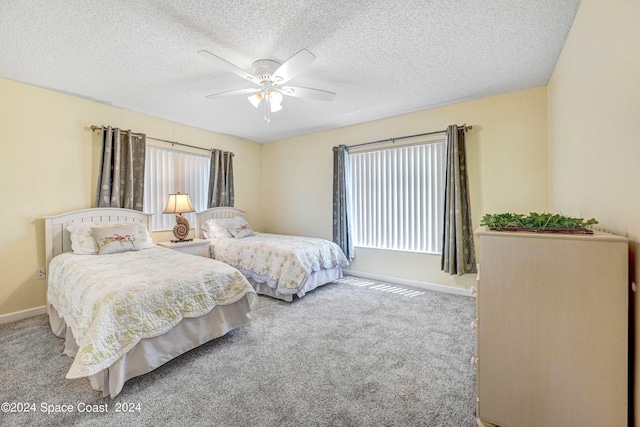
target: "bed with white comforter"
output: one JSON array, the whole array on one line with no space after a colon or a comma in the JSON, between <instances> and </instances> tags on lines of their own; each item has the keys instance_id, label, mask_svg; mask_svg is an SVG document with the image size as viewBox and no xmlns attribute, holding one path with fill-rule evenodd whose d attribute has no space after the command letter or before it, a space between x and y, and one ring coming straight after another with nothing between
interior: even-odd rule
<instances>
[{"instance_id":1,"label":"bed with white comforter","mask_svg":"<svg viewBox=\"0 0 640 427\"><path fill-rule=\"evenodd\" d=\"M257 301L256 293L244 276L236 269L219 261L182 253L150 244L141 249L105 254L79 254L69 250L67 227L73 220L63 220L54 227L61 248L50 247L47 241L47 254L49 259L47 296L51 327L55 334L65 338L64 353L74 358L67 379L89 377L93 388L113 397L119 393L127 380L150 371L183 353L239 327L249 326L251 318L250 314ZM122 210L112 208L99 210L109 213L111 219L121 220ZM84 210L82 215L97 215L96 210ZM47 237L51 233L47 223Z\"/></svg>"},{"instance_id":2,"label":"bed with white comforter","mask_svg":"<svg viewBox=\"0 0 640 427\"><path fill-rule=\"evenodd\" d=\"M307 237L253 232L244 219L244 212L233 208L213 208L196 214L197 220L196 230L201 236L210 240L210 251L212 258L222 261L238 269L249 281L258 293L291 302L294 295L300 298L313 289L342 277L342 268L349 264L342 250L335 243L324 239ZM215 215L230 215L220 218Z\"/></svg>"}]
</instances>

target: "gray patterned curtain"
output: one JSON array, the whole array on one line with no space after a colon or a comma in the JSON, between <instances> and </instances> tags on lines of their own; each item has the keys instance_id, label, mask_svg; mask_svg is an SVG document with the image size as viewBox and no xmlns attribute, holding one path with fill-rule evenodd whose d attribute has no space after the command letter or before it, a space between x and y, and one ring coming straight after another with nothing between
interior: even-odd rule
<instances>
[{"instance_id":1,"label":"gray patterned curtain","mask_svg":"<svg viewBox=\"0 0 640 427\"><path fill-rule=\"evenodd\" d=\"M95 207L115 207L143 211L146 135L133 133L129 131L123 131L117 128L102 127L102 150L100 166L101 171L98 177Z\"/></svg>"},{"instance_id":2,"label":"gray patterned curtain","mask_svg":"<svg viewBox=\"0 0 640 427\"><path fill-rule=\"evenodd\" d=\"M338 147L333 147L334 161L333 184L333 240L343 251L346 257L350 260L354 260L354 250L348 213L349 209L348 203L349 199L349 180L348 151L346 145L341 145Z\"/></svg>"},{"instance_id":3,"label":"gray patterned curtain","mask_svg":"<svg viewBox=\"0 0 640 427\"><path fill-rule=\"evenodd\" d=\"M446 167L444 203L444 226L441 267L445 273L461 275L476 272L475 252L471 219L466 161L465 130L454 125L447 127L446 136Z\"/></svg>"},{"instance_id":4,"label":"gray patterned curtain","mask_svg":"<svg viewBox=\"0 0 640 427\"><path fill-rule=\"evenodd\" d=\"M225 206L234 207L234 202L233 164L233 153L216 149L213 149L211 154L210 171L210 177L208 201L208 208Z\"/></svg>"}]
</instances>

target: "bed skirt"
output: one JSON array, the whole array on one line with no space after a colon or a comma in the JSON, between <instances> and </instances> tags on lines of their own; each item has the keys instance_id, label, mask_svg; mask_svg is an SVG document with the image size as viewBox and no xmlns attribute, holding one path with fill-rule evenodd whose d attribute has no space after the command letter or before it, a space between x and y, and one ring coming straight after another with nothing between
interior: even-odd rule
<instances>
[{"instance_id":1,"label":"bed skirt","mask_svg":"<svg viewBox=\"0 0 640 427\"><path fill-rule=\"evenodd\" d=\"M318 287L343 277L342 266L330 269L324 269L317 271L311 273L306 281L296 289L291 289L292 293L290 294L285 294L279 291L275 288L270 287L267 283L263 282L260 283L251 278L247 277L247 280L250 282L257 294L265 295L289 302L291 302L295 294L299 298L303 297L306 293Z\"/></svg>"},{"instance_id":2,"label":"bed skirt","mask_svg":"<svg viewBox=\"0 0 640 427\"><path fill-rule=\"evenodd\" d=\"M109 367L89 377L93 390L103 391L103 396L108 396L112 398L119 394L127 380L149 372L180 355L211 340L222 336L234 329L251 325L250 306L247 294L239 300L232 304L215 306L208 314L195 318L185 318L172 329L166 333L156 337L143 339L127 353ZM57 336L65 339L64 354L74 358L79 347L76 342L71 329L59 315L54 306L48 305L49 320L53 333Z\"/></svg>"}]
</instances>

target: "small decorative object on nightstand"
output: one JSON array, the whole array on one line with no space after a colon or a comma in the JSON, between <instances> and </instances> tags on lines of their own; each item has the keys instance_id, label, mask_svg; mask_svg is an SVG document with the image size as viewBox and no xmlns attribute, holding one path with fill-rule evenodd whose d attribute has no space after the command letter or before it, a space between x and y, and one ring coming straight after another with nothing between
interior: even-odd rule
<instances>
[{"instance_id":1,"label":"small decorative object on nightstand","mask_svg":"<svg viewBox=\"0 0 640 427\"><path fill-rule=\"evenodd\" d=\"M182 194L178 192L177 194L170 194L167 205L163 213L166 214L176 214L176 225L173 229L174 237L175 235L176 239L171 242L179 242L190 241L193 239L187 239L190 229L189 221L181 213L186 213L195 212L189 196L188 194Z\"/></svg>"},{"instance_id":2,"label":"small decorative object on nightstand","mask_svg":"<svg viewBox=\"0 0 640 427\"><path fill-rule=\"evenodd\" d=\"M173 241L158 242L157 244L162 247L193 255L205 257L209 257L209 241L202 239L191 239L187 241L181 241L177 242Z\"/></svg>"}]
</instances>

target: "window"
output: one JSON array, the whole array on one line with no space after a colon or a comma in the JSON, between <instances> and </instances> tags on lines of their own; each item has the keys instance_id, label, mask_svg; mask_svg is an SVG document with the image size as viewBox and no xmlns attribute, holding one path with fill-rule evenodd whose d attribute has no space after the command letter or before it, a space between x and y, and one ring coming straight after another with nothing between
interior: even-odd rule
<instances>
[{"instance_id":1,"label":"window","mask_svg":"<svg viewBox=\"0 0 640 427\"><path fill-rule=\"evenodd\" d=\"M146 147L145 171L144 208L146 212L154 213L152 230L172 230L176 223L174 215L163 214L169 194L181 192L188 194L196 211L206 210L208 199L209 171L210 156L201 155L150 146ZM192 226L195 224L195 214L184 214Z\"/></svg>"},{"instance_id":2,"label":"window","mask_svg":"<svg viewBox=\"0 0 640 427\"><path fill-rule=\"evenodd\" d=\"M349 160L351 183L351 227L355 246L429 253L440 253L442 244L445 149L445 140L420 144L349 153Z\"/></svg>"}]
</instances>

